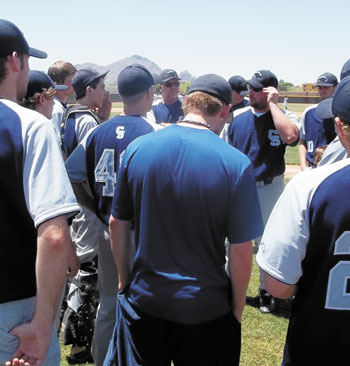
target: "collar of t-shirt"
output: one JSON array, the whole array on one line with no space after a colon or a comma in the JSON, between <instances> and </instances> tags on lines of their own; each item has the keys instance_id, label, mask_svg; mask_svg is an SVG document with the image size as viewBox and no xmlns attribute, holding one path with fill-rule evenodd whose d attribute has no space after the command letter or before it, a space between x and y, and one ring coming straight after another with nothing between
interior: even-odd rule
<instances>
[{"instance_id":1,"label":"collar of t-shirt","mask_svg":"<svg viewBox=\"0 0 350 366\"><path fill-rule=\"evenodd\" d=\"M259 117L265 114L266 113L268 112L258 112L254 111L253 107L252 109L252 113L258 117Z\"/></svg>"}]
</instances>

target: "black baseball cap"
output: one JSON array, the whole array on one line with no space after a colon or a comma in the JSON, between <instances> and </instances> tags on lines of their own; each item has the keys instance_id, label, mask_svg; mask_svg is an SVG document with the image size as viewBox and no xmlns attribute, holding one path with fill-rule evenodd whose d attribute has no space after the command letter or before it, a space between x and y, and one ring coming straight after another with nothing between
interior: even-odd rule
<instances>
[{"instance_id":1,"label":"black baseball cap","mask_svg":"<svg viewBox=\"0 0 350 366\"><path fill-rule=\"evenodd\" d=\"M85 69L81 69L76 72L72 80L72 85L75 92L78 96L83 95L87 87L88 86L95 80L99 78L103 78L107 75L108 71L104 73L98 73L96 70L89 68Z\"/></svg>"},{"instance_id":2,"label":"black baseball cap","mask_svg":"<svg viewBox=\"0 0 350 366\"><path fill-rule=\"evenodd\" d=\"M317 79L316 86L324 86L326 87L335 86L338 84L338 80L336 76L334 74L328 72L321 74Z\"/></svg>"},{"instance_id":3,"label":"black baseball cap","mask_svg":"<svg viewBox=\"0 0 350 366\"><path fill-rule=\"evenodd\" d=\"M249 93L246 80L242 77L238 75L234 75L236 76L232 76L228 81L230 85L232 90L234 90L239 94L242 96L249 94Z\"/></svg>"},{"instance_id":4,"label":"black baseball cap","mask_svg":"<svg viewBox=\"0 0 350 366\"><path fill-rule=\"evenodd\" d=\"M260 70L256 72L255 72L251 79L246 82L254 88L260 89L271 86L277 88L278 86L278 82L277 78L274 73L273 73L269 70Z\"/></svg>"},{"instance_id":5,"label":"black baseball cap","mask_svg":"<svg viewBox=\"0 0 350 366\"><path fill-rule=\"evenodd\" d=\"M66 85L57 85L53 83L53 82L47 74L41 71L35 70L31 70L29 71L28 80L28 84L27 93L25 99L32 97L36 92L41 93L45 89L53 88L57 91L61 90L65 90L69 87Z\"/></svg>"},{"instance_id":6,"label":"black baseball cap","mask_svg":"<svg viewBox=\"0 0 350 366\"><path fill-rule=\"evenodd\" d=\"M182 80L179 78L177 73L175 70L171 69L165 69L161 71L160 76L160 83L163 83L172 79Z\"/></svg>"},{"instance_id":7,"label":"black baseball cap","mask_svg":"<svg viewBox=\"0 0 350 366\"><path fill-rule=\"evenodd\" d=\"M350 76L346 76L348 77L343 78L337 87L335 92L332 97L326 99L320 102L316 110L317 115L322 119L335 118L333 117L338 116L344 121L350 123Z\"/></svg>"},{"instance_id":8,"label":"black baseball cap","mask_svg":"<svg viewBox=\"0 0 350 366\"><path fill-rule=\"evenodd\" d=\"M145 91L155 84L154 80L152 75L146 67L140 64L131 64L133 65L126 66L120 73L117 80L119 94L123 97L129 97Z\"/></svg>"},{"instance_id":9,"label":"black baseball cap","mask_svg":"<svg viewBox=\"0 0 350 366\"><path fill-rule=\"evenodd\" d=\"M230 85L225 79L218 75L214 74L207 74L197 78L192 84L189 89L188 94L198 91L200 91L214 96L225 102L227 104L232 104L232 90Z\"/></svg>"},{"instance_id":10,"label":"black baseball cap","mask_svg":"<svg viewBox=\"0 0 350 366\"><path fill-rule=\"evenodd\" d=\"M43 59L47 58L47 54L44 52L34 48L30 48L23 34L20 30L16 25L9 21L4 19L0 19L0 57L5 57L10 55L14 52L17 52L19 54L26 54L33 57Z\"/></svg>"}]
</instances>

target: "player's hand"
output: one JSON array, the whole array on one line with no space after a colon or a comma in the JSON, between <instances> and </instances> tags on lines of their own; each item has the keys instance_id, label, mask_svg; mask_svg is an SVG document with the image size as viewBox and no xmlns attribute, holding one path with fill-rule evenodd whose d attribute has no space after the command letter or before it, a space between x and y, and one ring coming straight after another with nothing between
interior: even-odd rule
<instances>
[{"instance_id":1,"label":"player's hand","mask_svg":"<svg viewBox=\"0 0 350 366\"><path fill-rule=\"evenodd\" d=\"M109 93L110 92L106 92L105 98L104 98L102 107L98 109L97 115L99 116L102 121L108 120L110 116L112 107L112 104L110 100Z\"/></svg>"},{"instance_id":2,"label":"player's hand","mask_svg":"<svg viewBox=\"0 0 350 366\"><path fill-rule=\"evenodd\" d=\"M51 339L51 335L52 329L47 329L41 328L36 327L32 322L17 326L11 330L11 334L19 338L19 346L15 353L12 356L10 360L5 363L6 366L41 366L46 358L50 343Z\"/></svg>"},{"instance_id":3,"label":"player's hand","mask_svg":"<svg viewBox=\"0 0 350 366\"><path fill-rule=\"evenodd\" d=\"M271 103L277 104L278 102L278 98L279 94L277 89L273 87L270 86L270 87L263 88L263 92L267 95L267 102L268 104Z\"/></svg>"}]
</instances>

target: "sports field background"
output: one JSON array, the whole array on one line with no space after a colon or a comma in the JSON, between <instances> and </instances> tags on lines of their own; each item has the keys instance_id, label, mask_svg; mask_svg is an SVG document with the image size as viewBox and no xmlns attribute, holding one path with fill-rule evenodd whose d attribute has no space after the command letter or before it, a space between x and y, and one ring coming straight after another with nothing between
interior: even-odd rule
<instances>
[{"instance_id":1,"label":"sports field background","mask_svg":"<svg viewBox=\"0 0 350 366\"><path fill-rule=\"evenodd\" d=\"M280 366L283 353L283 348L288 322L291 300L276 300L277 308L273 314L261 314L258 309L259 305L258 291L259 281L259 274L258 267L255 261L255 254L254 257L252 274L247 294L247 305L245 308L242 321L242 339L241 366ZM287 164L299 165L298 152L298 146L294 147L287 147L285 159ZM299 118L308 105L306 104L289 104L289 110L295 112ZM62 356L61 366L68 366L65 355L69 354L70 346L61 346ZM122 103L113 103L113 108L122 109ZM92 366L95 364L84 364ZM113 115L118 114L114 112Z\"/></svg>"}]
</instances>

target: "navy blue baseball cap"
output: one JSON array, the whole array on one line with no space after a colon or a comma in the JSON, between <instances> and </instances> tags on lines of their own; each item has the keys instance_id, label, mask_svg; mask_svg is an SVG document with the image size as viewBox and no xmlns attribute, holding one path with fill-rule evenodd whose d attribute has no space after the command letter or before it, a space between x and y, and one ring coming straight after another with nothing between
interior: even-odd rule
<instances>
[{"instance_id":1,"label":"navy blue baseball cap","mask_svg":"<svg viewBox=\"0 0 350 366\"><path fill-rule=\"evenodd\" d=\"M47 54L44 52L34 48L30 48L23 34L20 30L16 25L9 21L4 19L0 19L0 57L5 57L10 55L14 52L17 52L19 54L26 54L33 57L43 59L47 58Z\"/></svg>"},{"instance_id":2,"label":"navy blue baseball cap","mask_svg":"<svg viewBox=\"0 0 350 366\"><path fill-rule=\"evenodd\" d=\"M53 82L47 74L41 71L35 70L30 70L29 73L28 78L28 82L27 93L25 99L34 96L35 93L41 93L45 89L53 88L57 91L61 90L65 90L69 87L66 85L57 85L53 83Z\"/></svg>"},{"instance_id":3,"label":"navy blue baseball cap","mask_svg":"<svg viewBox=\"0 0 350 366\"><path fill-rule=\"evenodd\" d=\"M316 85L319 86L324 86L326 87L335 86L338 84L338 80L336 76L334 74L326 72L326 73L321 74L317 79Z\"/></svg>"},{"instance_id":4,"label":"navy blue baseball cap","mask_svg":"<svg viewBox=\"0 0 350 366\"><path fill-rule=\"evenodd\" d=\"M248 89L246 80L242 77L238 75L234 75L236 76L232 76L228 81L230 85L232 90L234 90L239 94L242 96L249 94L249 90Z\"/></svg>"},{"instance_id":5,"label":"navy blue baseball cap","mask_svg":"<svg viewBox=\"0 0 350 366\"><path fill-rule=\"evenodd\" d=\"M350 75L350 59L348 60L347 60L343 66L341 71L340 80L341 80Z\"/></svg>"},{"instance_id":6,"label":"navy blue baseball cap","mask_svg":"<svg viewBox=\"0 0 350 366\"><path fill-rule=\"evenodd\" d=\"M133 64L125 67L120 73L117 80L119 94L123 97L129 97L145 91L155 84L154 80L152 75L146 67L140 64Z\"/></svg>"},{"instance_id":7,"label":"navy blue baseball cap","mask_svg":"<svg viewBox=\"0 0 350 366\"><path fill-rule=\"evenodd\" d=\"M260 89L271 86L277 88L278 86L278 81L276 75L269 70L260 70L256 72L255 72L251 79L246 82L254 88Z\"/></svg>"},{"instance_id":8,"label":"navy blue baseball cap","mask_svg":"<svg viewBox=\"0 0 350 366\"><path fill-rule=\"evenodd\" d=\"M107 75L108 71L104 73L98 73L96 70L89 68L85 69L81 69L76 72L72 80L72 85L75 92L78 96L84 94L85 91L88 86L94 81L99 78L103 78Z\"/></svg>"},{"instance_id":9,"label":"navy blue baseball cap","mask_svg":"<svg viewBox=\"0 0 350 366\"><path fill-rule=\"evenodd\" d=\"M350 75L341 80L333 96L320 102L316 110L317 115L322 119L326 119L331 118L338 116L344 121L350 123Z\"/></svg>"},{"instance_id":10,"label":"navy blue baseball cap","mask_svg":"<svg viewBox=\"0 0 350 366\"><path fill-rule=\"evenodd\" d=\"M175 70L171 69L165 69L161 71L160 76L160 83L163 83L172 79L182 80L179 78L177 73Z\"/></svg>"},{"instance_id":11,"label":"navy blue baseball cap","mask_svg":"<svg viewBox=\"0 0 350 366\"><path fill-rule=\"evenodd\" d=\"M218 75L214 74L207 74L197 78L192 84L189 89L188 94L198 91L200 91L214 96L225 102L227 104L232 104L232 90L230 85L225 79Z\"/></svg>"}]
</instances>

